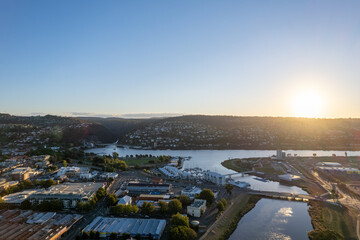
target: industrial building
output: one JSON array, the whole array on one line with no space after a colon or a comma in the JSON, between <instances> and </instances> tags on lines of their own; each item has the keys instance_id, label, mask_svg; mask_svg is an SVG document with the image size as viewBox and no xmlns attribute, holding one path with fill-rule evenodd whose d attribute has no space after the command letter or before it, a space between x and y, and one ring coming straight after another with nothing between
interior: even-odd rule
<instances>
[{"instance_id":1,"label":"industrial building","mask_svg":"<svg viewBox=\"0 0 360 240\"><path fill-rule=\"evenodd\" d=\"M211 182L216 184L219 185L225 185L226 183L226 177L223 175L215 172L207 171L205 172L204 173L204 179Z\"/></svg>"},{"instance_id":2,"label":"industrial building","mask_svg":"<svg viewBox=\"0 0 360 240\"><path fill-rule=\"evenodd\" d=\"M14 205L15 206L20 206L22 202L29 198L32 194L38 193L42 191L41 190L33 189L31 190L26 190L19 192L3 196L3 201L4 199L5 203Z\"/></svg>"},{"instance_id":3,"label":"industrial building","mask_svg":"<svg viewBox=\"0 0 360 240\"><path fill-rule=\"evenodd\" d=\"M206 200L200 199L195 199L195 201L189 206L187 206L187 214L194 217L201 217L201 216L206 210Z\"/></svg>"},{"instance_id":4,"label":"industrial building","mask_svg":"<svg viewBox=\"0 0 360 240\"><path fill-rule=\"evenodd\" d=\"M88 233L92 231L99 232L101 238L105 238L110 236L110 234L114 232L118 234L119 238L123 234L130 234L131 238L140 235L141 238L147 238L151 235L153 239L160 239L166 226L166 220L160 219L148 219L126 218L112 218L102 217L98 216L88 225L82 231Z\"/></svg>"},{"instance_id":5,"label":"industrial building","mask_svg":"<svg viewBox=\"0 0 360 240\"><path fill-rule=\"evenodd\" d=\"M129 182L127 186L127 190L132 194L153 193L151 192L162 193L169 193L171 190L171 184L164 183L162 184L143 183L137 182Z\"/></svg>"},{"instance_id":6,"label":"industrial building","mask_svg":"<svg viewBox=\"0 0 360 240\"><path fill-rule=\"evenodd\" d=\"M187 186L186 188L182 189L181 194L182 195L184 195L190 198L191 200L195 198L196 195L201 193L202 190L199 188L195 186Z\"/></svg>"},{"instance_id":7,"label":"industrial building","mask_svg":"<svg viewBox=\"0 0 360 240\"><path fill-rule=\"evenodd\" d=\"M127 196L122 197L118 202L118 204L129 205L133 204L132 203L132 199L131 197L126 195Z\"/></svg>"},{"instance_id":8,"label":"industrial building","mask_svg":"<svg viewBox=\"0 0 360 240\"><path fill-rule=\"evenodd\" d=\"M0 212L0 240L24 240L26 239L31 240L35 240L42 239L51 240L60 239L62 235L66 232L78 221L83 217L77 214L59 214L52 212L48 212L42 213L34 212L30 210L26 211L16 210L9 210Z\"/></svg>"},{"instance_id":9,"label":"industrial building","mask_svg":"<svg viewBox=\"0 0 360 240\"><path fill-rule=\"evenodd\" d=\"M87 201L92 199L95 195L98 189L104 186L103 183L96 183L92 182L90 183L66 183L53 186L48 189L45 189L40 192L35 193L30 196L30 201L33 203L40 203L41 201L58 199L64 202L64 208L76 208L77 202L82 201Z\"/></svg>"}]
</instances>

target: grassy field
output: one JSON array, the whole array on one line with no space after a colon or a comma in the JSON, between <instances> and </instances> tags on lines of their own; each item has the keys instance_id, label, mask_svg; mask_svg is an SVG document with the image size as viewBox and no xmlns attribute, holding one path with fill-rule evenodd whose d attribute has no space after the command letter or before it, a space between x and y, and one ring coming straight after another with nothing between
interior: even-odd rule
<instances>
[{"instance_id":1,"label":"grassy field","mask_svg":"<svg viewBox=\"0 0 360 240\"><path fill-rule=\"evenodd\" d=\"M128 166L132 166L139 165L139 166L151 164L158 163L159 161L157 157L153 157L151 158L128 158L122 159L120 160L124 160ZM152 161L154 162L151 162Z\"/></svg>"},{"instance_id":2,"label":"grassy field","mask_svg":"<svg viewBox=\"0 0 360 240\"><path fill-rule=\"evenodd\" d=\"M229 169L239 172L249 171L253 170L253 166L251 162L255 162L259 158L249 158L250 162L250 163L244 163L243 164L242 159L233 159L227 160L221 163L223 166ZM269 174L283 174L284 172L280 169L274 169L271 162L267 161L262 161L265 162L262 167L255 167L254 171L264 172L262 173Z\"/></svg>"},{"instance_id":3,"label":"grassy field","mask_svg":"<svg viewBox=\"0 0 360 240\"><path fill-rule=\"evenodd\" d=\"M314 240L319 239L346 239L353 240L357 239L356 232L356 218L350 214L350 213L346 208L332 205L327 203L319 202L315 202L311 201L309 211L314 229L309 235L310 239Z\"/></svg>"},{"instance_id":4,"label":"grassy field","mask_svg":"<svg viewBox=\"0 0 360 240\"><path fill-rule=\"evenodd\" d=\"M225 212L224 212L222 217L217 221L215 226L212 230L206 237L206 240L218 240L227 239L236 228L239 221L242 217L254 207L256 203L260 198L256 196L251 196L245 193L238 193L235 197L234 195L232 201L234 204Z\"/></svg>"}]
</instances>

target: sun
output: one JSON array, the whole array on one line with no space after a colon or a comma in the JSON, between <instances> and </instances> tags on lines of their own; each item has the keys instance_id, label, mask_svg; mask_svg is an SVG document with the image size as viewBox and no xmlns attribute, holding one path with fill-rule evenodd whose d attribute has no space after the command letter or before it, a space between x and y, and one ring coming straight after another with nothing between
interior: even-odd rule
<instances>
[{"instance_id":1,"label":"sun","mask_svg":"<svg viewBox=\"0 0 360 240\"><path fill-rule=\"evenodd\" d=\"M298 117L317 118L321 117L323 108L323 101L322 96L318 93L317 92L308 90L309 91L304 91L295 96L293 100L293 111L295 116Z\"/></svg>"}]
</instances>

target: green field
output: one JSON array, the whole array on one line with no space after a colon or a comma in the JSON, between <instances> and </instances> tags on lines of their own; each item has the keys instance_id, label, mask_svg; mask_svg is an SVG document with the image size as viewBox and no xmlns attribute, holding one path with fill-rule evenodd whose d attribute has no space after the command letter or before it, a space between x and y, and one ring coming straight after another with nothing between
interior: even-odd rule
<instances>
[{"instance_id":1,"label":"green field","mask_svg":"<svg viewBox=\"0 0 360 240\"><path fill-rule=\"evenodd\" d=\"M159 161L157 157L152 157L154 158L125 158L120 160L124 160L128 166L132 166L139 165L139 166L152 164L159 163Z\"/></svg>"}]
</instances>

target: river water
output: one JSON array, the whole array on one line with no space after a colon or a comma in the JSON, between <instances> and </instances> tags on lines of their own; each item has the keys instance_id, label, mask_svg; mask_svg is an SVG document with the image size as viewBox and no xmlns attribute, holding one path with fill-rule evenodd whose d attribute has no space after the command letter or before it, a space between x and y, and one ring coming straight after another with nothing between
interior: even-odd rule
<instances>
[{"instance_id":1,"label":"river water","mask_svg":"<svg viewBox=\"0 0 360 240\"><path fill-rule=\"evenodd\" d=\"M311 219L308 213L308 207L306 203L281 200L267 199L261 199L252 210L245 215L239 222L237 227L228 240L262 240L266 239L279 240L299 240L308 239L307 232L313 230L311 223Z\"/></svg>"},{"instance_id":2,"label":"river water","mask_svg":"<svg viewBox=\"0 0 360 240\"><path fill-rule=\"evenodd\" d=\"M261 199L252 210L239 221L238 226L229 239L234 240L242 239L246 240L251 239L262 239L285 240L308 239L307 232L312 230L311 221L308 211L308 207L306 203L269 199ZM215 171L222 174L234 173L234 171L227 169L221 165L221 162L230 158L269 157L277 153L276 151L266 150L153 150L131 149L127 147L122 148L118 148L114 145L110 145L103 148L96 148L87 150L87 152L92 152L100 155L109 154L116 152L121 156L140 154L165 155L187 157L192 157L189 161L184 162L183 168L190 168L199 167L205 170ZM265 182L257 180L254 176L247 175L234 177L237 180L249 182L251 184L251 188L257 190L307 194L300 188L283 185L277 182L269 181ZM299 156L312 156L314 152L319 156L330 156L335 153L338 156L344 156L346 152L340 151L290 150L285 153L296 154ZM349 151L347 156L360 156L360 151Z\"/></svg>"}]
</instances>

